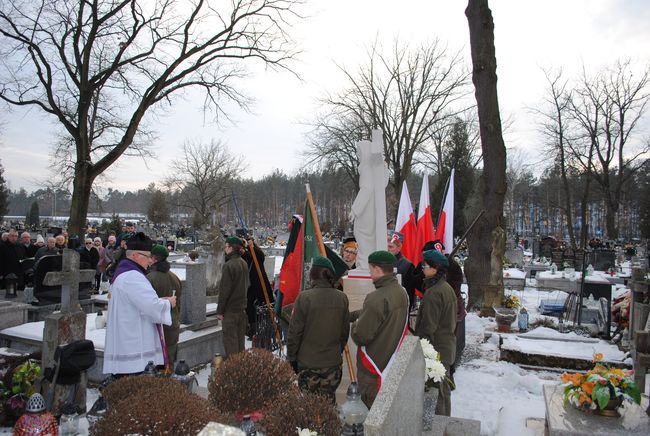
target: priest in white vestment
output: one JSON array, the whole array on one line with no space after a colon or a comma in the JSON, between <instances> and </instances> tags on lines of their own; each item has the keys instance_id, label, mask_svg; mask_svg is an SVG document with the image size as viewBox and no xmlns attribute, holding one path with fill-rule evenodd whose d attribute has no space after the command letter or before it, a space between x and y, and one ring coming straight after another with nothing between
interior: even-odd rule
<instances>
[{"instance_id":1,"label":"priest in white vestment","mask_svg":"<svg viewBox=\"0 0 650 436\"><path fill-rule=\"evenodd\" d=\"M164 361L161 343L156 324L172 325L171 310L176 304L176 296L159 298L145 275L147 269L152 263L151 253L152 241L141 232L128 239L126 257L117 266L110 289L110 297L108 306L107 327L105 342L103 373L108 374L134 374L142 372L149 361L153 361L157 365L163 365Z\"/></svg>"}]
</instances>

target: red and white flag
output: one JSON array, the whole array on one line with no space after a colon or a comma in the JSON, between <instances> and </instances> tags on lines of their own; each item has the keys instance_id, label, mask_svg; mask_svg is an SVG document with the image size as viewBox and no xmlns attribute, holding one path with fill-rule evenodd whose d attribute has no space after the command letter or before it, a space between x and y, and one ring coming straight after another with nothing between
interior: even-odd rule
<instances>
[{"instance_id":1,"label":"red and white flag","mask_svg":"<svg viewBox=\"0 0 650 436\"><path fill-rule=\"evenodd\" d=\"M396 222L395 231L401 233L403 236L402 253L409 261L414 262L415 257L417 257L418 248L417 247L417 226L406 182L404 180L402 189Z\"/></svg>"},{"instance_id":2,"label":"red and white flag","mask_svg":"<svg viewBox=\"0 0 650 436\"><path fill-rule=\"evenodd\" d=\"M417 229L416 248L417 248L416 259L412 259L412 261L416 266L422 259L422 254L421 250L426 242L435 240L435 233L431 213L429 198L429 192L428 173L425 172L423 180L418 209Z\"/></svg>"},{"instance_id":3,"label":"red and white flag","mask_svg":"<svg viewBox=\"0 0 650 436\"><path fill-rule=\"evenodd\" d=\"M455 169L452 169L451 172L443 206L438 223L436 234L436 239L441 240L445 248L445 254L450 253L454 247L453 231L454 225L454 177Z\"/></svg>"}]
</instances>

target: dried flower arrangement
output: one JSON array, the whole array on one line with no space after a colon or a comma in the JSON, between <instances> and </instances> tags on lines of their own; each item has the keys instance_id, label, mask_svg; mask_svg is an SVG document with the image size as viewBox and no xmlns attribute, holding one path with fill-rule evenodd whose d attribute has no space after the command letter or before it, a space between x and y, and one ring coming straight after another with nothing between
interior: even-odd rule
<instances>
[{"instance_id":1,"label":"dried flower arrangement","mask_svg":"<svg viewBox=\"0 0 650 436\"><path fill-rule=\"evenodd\" d=\"M173 380L165 378L150 378L141 376L124 378L115 381L104 390L109 406L104 417L92 426L90 434L95 435L108 436L130 434L150 435L157 434L184 435L196 434L210 421L226 422L215 408L206 400L194 394L189 393L181 384Z\"/></svg>"},{"instance_id":2,"label":"dried flower arrangement","mask_svg":"<svg viewBox=\"0 0 650 436\"><path fill-rule=\"evenodd\" d=\"M298 390L296 375L287 361L277 358L270 351L254 348L230 356L220 367L208 384L210 402L219 410L226 413L237 413L244 414L266 409L279 396L287 395L289 392Z\"/></svg>"},{"instance_id":3,"label":"dried flower arrangement","mask_svg":"<svg viewBox=\"0 0 650 436\"><path fill-rule=\"evenodd\" d=\"M320 435L341 435L341 422L334 406L327 397L307 392L293 390L289 393L278 397L269 407L262 423L265 433L269 436L282 436L296 434L297 429L308 429Z\"/></svg>"}]
</instances>

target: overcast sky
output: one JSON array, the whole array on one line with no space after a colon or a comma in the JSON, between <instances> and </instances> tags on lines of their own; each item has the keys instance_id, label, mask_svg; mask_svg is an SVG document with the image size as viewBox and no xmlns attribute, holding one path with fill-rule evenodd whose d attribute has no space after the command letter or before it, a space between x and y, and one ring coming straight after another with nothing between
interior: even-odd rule
<instances>
[{"instance_id":1,"label":"overcast sky","mask_svg":"<svg viewBox=\"0 0 650 436\"><path fill-rule=\"evenodd\" d=\"M354 71L365 58L366 49L376 39L389 44L396 38L415 46L437 38L448 44L450 50L462 50L468 69L470 62L469 33L464 11L467 1L454 0L308 0L302 12L309 17L295 26L293 34L303 53L292 66L299 76L253 68L254 75L245 82L245 91L257 100L250 114L234 108L230 113L236 124L214 125L202 114L202 97L177 101L167 116L158 118L153 126L159 138L155 147L156 157L148 160L148 170L140 158L124 158L109 172L110 180L103 185L122 190L144 188L151 182L160 182L183 141L221 139L235 152L246 156L247 168L243 176L257 178L279 167L290 174L302 165L300 153L304 148L306 128L299 121L310 119L316 108L316 99L326 92L340 89L346 84L336 63ZM507 146L526 150L526 156L533 160L538 139L532 117L526 109L541 101L545 84L541 67L562 67L569 76L578 73L584 64L587 70L595 70L620 58L630 58L639 66L650 63L650 9L646 0L549 0L542 2L507 0L490 0L494 19L499 98L503 118L510 116L515 121L506 139ZM9 113L4 106L0 116L2 123L0 157L10 189L37 189L35 181L44 177L54 130L52 120L35 110L12 109Z\"/></svg>"}]
</instances>

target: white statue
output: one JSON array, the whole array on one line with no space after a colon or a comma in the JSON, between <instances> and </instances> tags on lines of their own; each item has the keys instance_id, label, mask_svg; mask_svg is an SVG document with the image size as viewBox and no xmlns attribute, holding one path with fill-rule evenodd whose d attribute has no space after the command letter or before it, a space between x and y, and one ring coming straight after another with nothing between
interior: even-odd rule
<instances>
[{"instance_id":1,"label":"white statue","mask_svg":"<svg viewBox=\"0 0 650 436\"><path fill-rule=\"evenodd\" d=\"M372 142L366 140L357 142L357 155L359 159L359 185L360 189L351 208L350 218L354 221L354 236L358 244L358 252L356 262L357 270L368 270L367 258L369 254L375 251L387 249L386 228L386 206L385 191L389 178L389 173L384 160L383 134L381 130L372 130Z\"/></svg>"}]
</instances>

